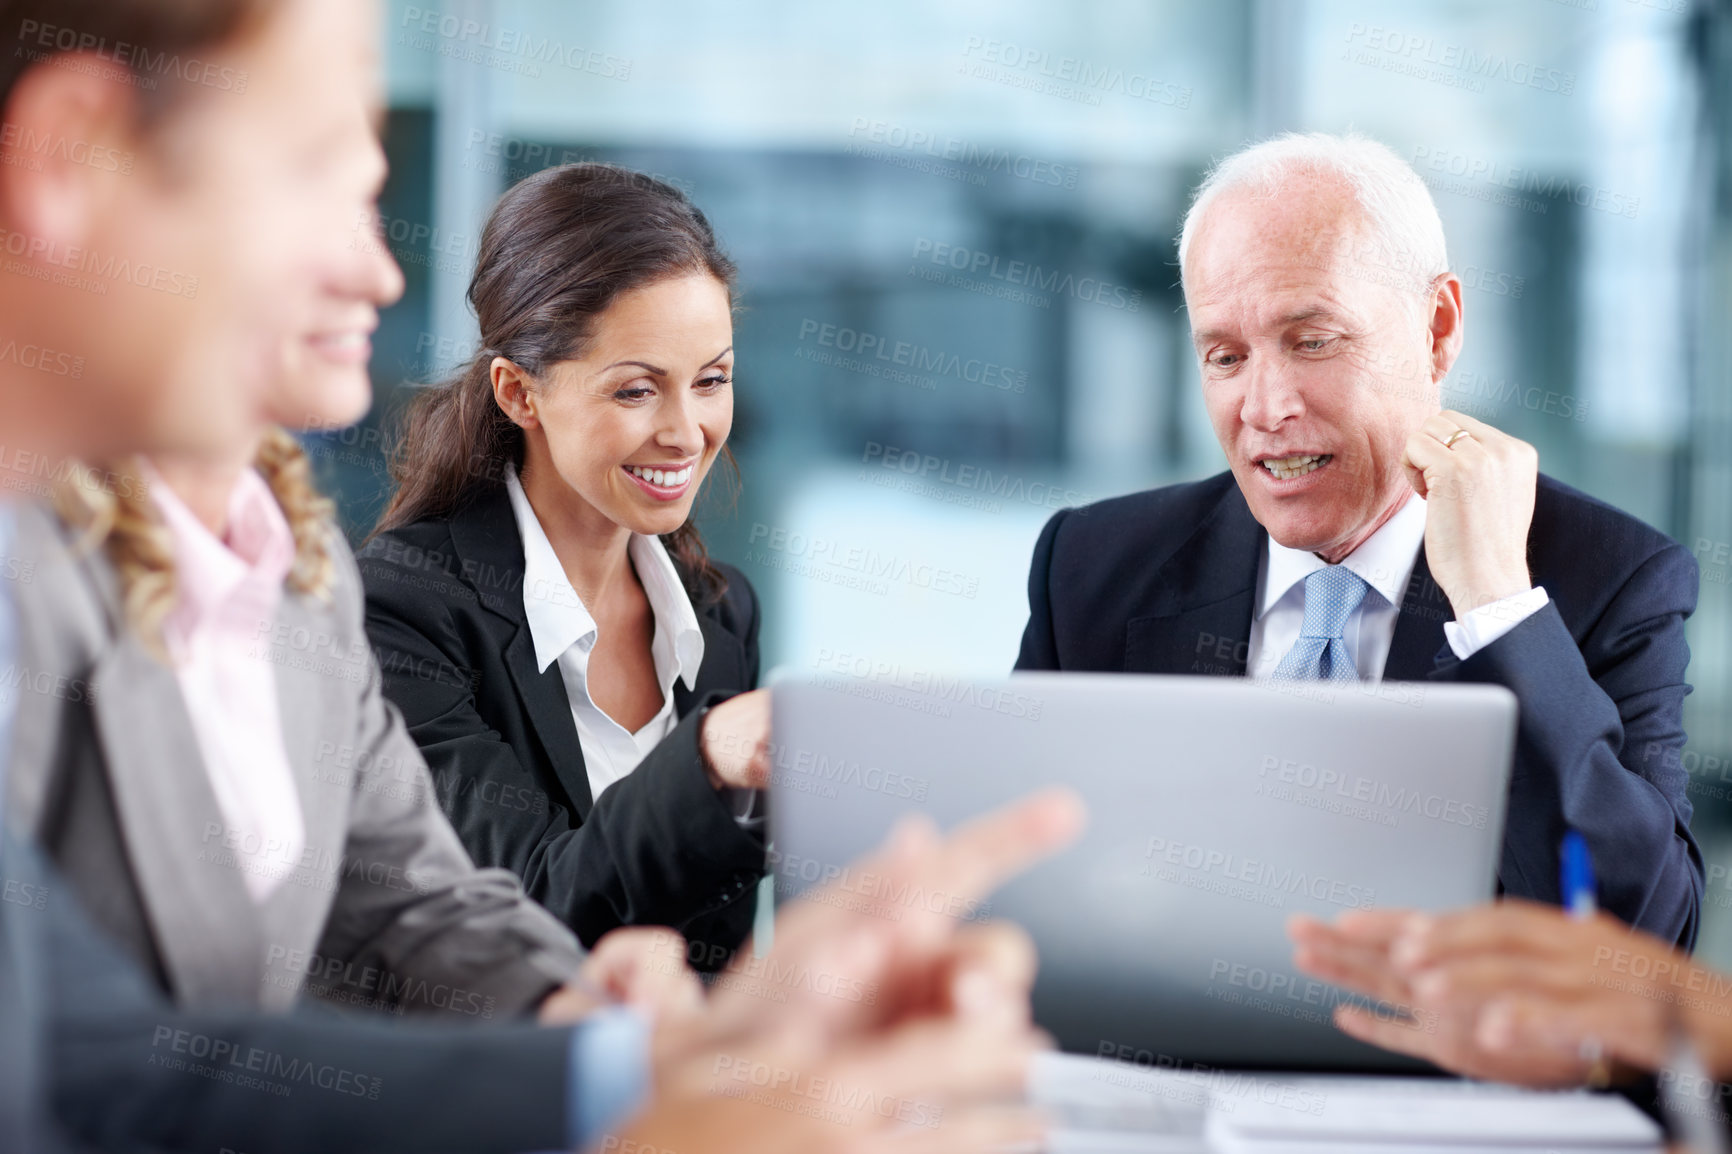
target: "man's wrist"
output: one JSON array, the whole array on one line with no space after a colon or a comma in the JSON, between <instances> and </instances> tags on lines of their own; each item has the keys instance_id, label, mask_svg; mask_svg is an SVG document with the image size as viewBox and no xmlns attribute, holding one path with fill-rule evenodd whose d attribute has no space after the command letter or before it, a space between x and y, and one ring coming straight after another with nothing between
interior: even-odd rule
<instances>
[{"instance_id":1,"label":"man's wrist","mask_svg":"<svg viewBox=\"0 0 1732 1154\"><path fill-rule=\"evenodd\" d=\"M1543 587L1535 586L1487 603L1459 616L1458 620L1444 623L1446 641L1458 660L1464 661L1502 637L1548 604L1549 596Z\"/></svg>"},{"instance_id":2,"label":"man's wrist","mask_svg":"<svg viewBox=\"0 0 1732 1154\"><path fill-rule=\"evenodd\" d=\"M1732 1081L1732 998L1711 993L1718 988L1714 972L1692 962L1685 983L1686 989L1698 989L1703 992L1698 996L1681 996L1678 1001L1678 1023L1710 1075L1720 1082Z\"/></svg>"},{"instance_id":3,"label":"man's wrist","mask_svg":"<svg viewBox=\"0 0 1732 1154\"><path fill-rule=\"evenodd\" d=\"M1510 572L1474 576L1456 588L1444 589L1458 621L1478 609L1524 593L1534 587L1531 577L1525 568L1518 573Z\"/></svg>"}]
</instances>

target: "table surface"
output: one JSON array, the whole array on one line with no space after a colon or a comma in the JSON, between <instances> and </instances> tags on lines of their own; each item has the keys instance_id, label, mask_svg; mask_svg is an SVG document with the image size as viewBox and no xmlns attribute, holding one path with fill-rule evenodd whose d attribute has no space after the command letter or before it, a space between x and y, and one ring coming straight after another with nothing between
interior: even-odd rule
<instances>
[{"instance_id":1,"label":"table surface","mask_svg":"<svg viewBox=\"0 0 1732 1154\"><path fill-rule=\"evenodd\" d=\"M1211 1154L1214 1149L1205 1134L1211 1102L1276 1088L1285 1093L1321 1093L1350 1087L1362 1094L1367 1085L1399 1095L1401 1079L1325 1077L1298 1074L1150 1069L1081 1055L1047 1054L1037 1059L1030 1080L1029 1101L1048 1110L1054 1124L1046 1148L1052 1154ZM1464 1098L1519 1097L1527 1093L1516 1088L1463 1081L1426 1082L1427 1093L1460 1093ZM1666 1147L1671 1154L1689 1154L1684 1145ZM1366 1143L1356 1148L1369 1152L1376 1147Z\"/></svg>"}]
</instances>

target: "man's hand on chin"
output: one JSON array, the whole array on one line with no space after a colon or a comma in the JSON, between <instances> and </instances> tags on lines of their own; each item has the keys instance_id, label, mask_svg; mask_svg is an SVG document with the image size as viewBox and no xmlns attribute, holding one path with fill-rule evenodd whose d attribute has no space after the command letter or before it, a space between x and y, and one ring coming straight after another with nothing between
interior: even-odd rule
<instances>
[{"instance_id":1,"label":"man's hand on chin","mask_svg":"<svg viewBox=\"0 0 1732 1154\"><path fill-rule=\"evenodd\" d=\"M1528 535L1534 511L1538 456L1534 447L1460 412L1445 410L1431 416L1407 442L1403 464L1414 490L1427 501L1425 555L1433 578L1448 598L1458 620L1481 606L1527 591L1533 585L1526 561Z\"/></svg>"}]
</instances>

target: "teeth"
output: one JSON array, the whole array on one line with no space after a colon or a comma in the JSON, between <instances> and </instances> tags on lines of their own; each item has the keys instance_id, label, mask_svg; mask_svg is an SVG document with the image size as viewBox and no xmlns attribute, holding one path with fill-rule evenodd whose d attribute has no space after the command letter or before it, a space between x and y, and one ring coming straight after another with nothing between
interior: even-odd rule
<instances>
[{"instance_id":1,"label":"teeth","mask_svg":"<svg viewBox=\"0 0 1732 1154\"><path fill-rule=\"evenodd\" d=\"M669 470L655 469L637 466L628 466L628 471L658 488L680 488L690 479L693 466L687 466L678 470Z\"/></svg>"},{"instance_id":2,"label":"teeth","mask_svg":"<svg viewBox=\"0 0 1732 1154\"><path fill-rule=\"evenodd\" d=\"M1301 476L1313 471L1329 460L1331 455L1327 454L1311 454L1263 460L1262 465L1279 479L1286 480Z\"/></svg>"}]
</instances>

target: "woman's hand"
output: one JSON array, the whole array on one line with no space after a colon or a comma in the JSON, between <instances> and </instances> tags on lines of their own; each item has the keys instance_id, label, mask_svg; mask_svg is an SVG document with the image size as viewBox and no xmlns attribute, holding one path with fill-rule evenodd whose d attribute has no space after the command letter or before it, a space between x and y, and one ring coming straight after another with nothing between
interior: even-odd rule
<instances>
[{"instance_id":1,"label":"woman's hand","mask_svg":"<svg viewBox=\"0 0 1732 1154\"><path fill-rule=\"evenodd\" d=\"M623 1003L646 1011L657 1021L677 1021L701 1012L704 1002L702 985L687 963L685 939L670 929L655 927L630 927L613 930L601 938L580 967L577 979L554 991L542 1003L537 1016L542 1025L556 1025L574 1022L604 1006Z\"/></svg>"},{"instance_id":2,"label":"woman's hand","mask_svg":"<svg viewBox=\"0 0 1732 1154\"><path fill-rule=\"evenodd\" d=\"M699 749L706 772L715 788L762 789L769 787L771 772L769 748L771 732L770 692L766 689L757 689L731 698L709 709L702 722L699 738Z\"/></svg>"}]
</instances>

